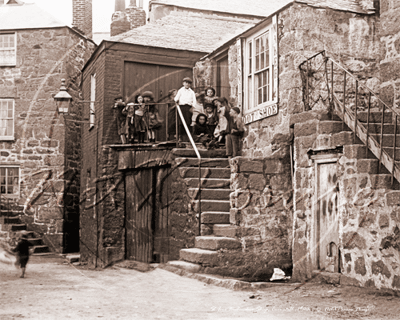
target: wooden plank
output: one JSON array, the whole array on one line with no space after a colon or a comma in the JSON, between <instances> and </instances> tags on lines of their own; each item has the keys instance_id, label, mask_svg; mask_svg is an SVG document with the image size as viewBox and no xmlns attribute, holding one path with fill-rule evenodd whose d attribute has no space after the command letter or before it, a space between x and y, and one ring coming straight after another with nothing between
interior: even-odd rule
<instances>
[{"instance_id":1,"label":"wooden plank","mask_svg":"<svg viewBox=\"0 0 400 320\"><path fill-rule=\"evenodd\" d=\"M352 116L348 108L349 107L345 107L345 112L340 111L339 105L342 105L336 98L335 109L339 114L341 114L346 124L352 131L356 133L360 140L366 145L368 140L368 147L374 155L379 159L380 155L380 145L375 139L370 136L367 136L367 131L362 123L358 123L356 130L355 131L355 127L354 116ZM394 161L385 150L382 150L382 155L381 160L384 165L391 174L394 168L393 176L400 182L400 171L398 167L394 165Z\"/></svg>"}]
</instances>

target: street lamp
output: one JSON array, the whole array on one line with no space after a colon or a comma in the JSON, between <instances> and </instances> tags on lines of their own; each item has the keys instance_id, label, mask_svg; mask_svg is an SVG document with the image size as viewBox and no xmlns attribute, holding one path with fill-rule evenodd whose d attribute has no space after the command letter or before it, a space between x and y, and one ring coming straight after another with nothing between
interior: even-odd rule
<instances>
[{"instance_id":1,"label":"street lamp","mask_svg":"<svg viewBox=\"0 0 400 320\"><path fill-rule=\"evenodd\" d=\"M69 112L69 107L71 100L72 102L72 97L67 91L67 89L65 85L65 79L60 80L62 83L60 89L60 91L53 97L56 102L58 114L67 115Z\"/></svg>"}]
</instances>

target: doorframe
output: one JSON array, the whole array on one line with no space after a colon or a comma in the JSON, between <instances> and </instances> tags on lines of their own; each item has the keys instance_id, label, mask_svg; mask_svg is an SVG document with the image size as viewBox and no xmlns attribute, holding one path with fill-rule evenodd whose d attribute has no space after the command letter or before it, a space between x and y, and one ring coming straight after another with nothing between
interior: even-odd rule
<instances>
[{"instance_id":1,"label":"doorframe","mask_svg":"<svg viewBox=\"0 0 400 320\"><path fill-rule=\"evenodd\" d=\"M319 263L319 243L317 242L318 238L318 231L319 229L317 215L318 193L318 181L319 177L318 174L318 165L322 164L333 163L337 163L341 155L340 153L331 153L327 154L320 154L310 155L310 159L312 159L314 163L314 172L313 195L312 207L311 226L310 252L311 260L311 264L314 270L320 270Z\"/></svg>"}]
</instances>

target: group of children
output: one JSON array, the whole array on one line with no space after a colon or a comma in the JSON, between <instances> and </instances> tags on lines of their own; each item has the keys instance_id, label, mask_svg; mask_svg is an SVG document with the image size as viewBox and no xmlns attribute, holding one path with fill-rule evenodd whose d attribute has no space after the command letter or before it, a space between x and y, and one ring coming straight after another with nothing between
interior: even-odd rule
<instances>
[{"instance_id":1,"label":"group of children","mask_svg":"<svg viewBox=\"0 0 400 320\"><path fill-rule=\"evenodd\" d=\"M158 130L161 126L163 121L160 116L154 102L154 96L151 91L147 91L142 94L137 94L133 102L125 104L122 97L115 98L115 103L113 107L117 113L117 121L118 133L123 144L128 143L134 143L136 138L138 143L143 143L147 132L148 142L155 142L156 136L155 130Z\"/></svg>"},{"instance_id":2,"label":"group of children","mask_svg":"<svg viewBox=\"0 0 400 320\"><path fill-rule=\"evenodd\" d=\"M240 109L236 107L231 107L226 98L217 96L214 88L210 87L206 89L204 93L195 94L191 88L192 80L187 77L183 79L183 86L178 90L170 90L169 97L174 103L169 106L168 114L169 124L168 133L173 134L175 125L176 112L175 105L179 105L186 126L190 131L195 141L203 144L208 149L219 148L220 144L225 142L228 157L239 155L240 149L240 138L243 134L244 130L244 125L240 116ZM134 143L136 136L139 143L143 143L147 132L149 142L155 142L156 135L155 131L161 127L163 122L155 105L153 92L147 91L142 94L138 94L135 98L135 103L124 104L122 97L116 98L114 108L117 112L117 116L118 134L120 135L122 143ZM185 126L178 115L178 137L187 138Z\"/></svg>"}]
</instances>

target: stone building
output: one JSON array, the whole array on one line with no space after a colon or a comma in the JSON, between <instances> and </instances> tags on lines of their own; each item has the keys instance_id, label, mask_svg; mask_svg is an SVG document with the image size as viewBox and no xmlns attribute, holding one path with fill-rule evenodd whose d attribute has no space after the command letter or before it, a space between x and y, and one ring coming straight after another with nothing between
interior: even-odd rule
<instances>
[{"instance_id":1,"label":"stone building","mask_svg":"<svg viewBox=\"0 0 400 320\"><path fill-rule=\"evenodd\" d=\"M79 250L79 198L81 155L80 134L80 123L72 121L80 118L82 106L78 102L81 94L80 85L81 69L95 48L94 43L85 35L57 20L34 4L19 1L6 1L0 8L0 75L1 141L0 146L1 202L0 227L2 240L8 241L14 237L16 231L26 229L30 232L37 245L36 252L51 250L58 252L75 252ZM53 96L59 91L62 78L66 79L68 89L74 100L70 115L63 118L57 114ZM81 28L76 18L78 29L91 34L91 27ZM40 236L44 243L40 244ZM80 11L74 10L75 15Z\"/></svg>"},{"instance_id":2,"label":"stone building","mask_svg":"<svg viewBox=\"0 0 400 320\"><path fill-rule=\"evenodd\" d=\"M125 258L136 259L147 262L177 259L181 248L192 246L197 229L196 223L196 215L190 204L189 188L185 183L173 154L171 144L161 144L156 150L150 145L139 147L131 145L121 145L112 108L115 96L122 95L126 102L132 101L137 93L152 90L156 101L161 103L167 101L169 90L181 88L183 78L187 76L193 77L193 68L196 61L222 44L260 21L259 17L239 17L223 13L214 13L202 12L195 9L173 12L159 19L116 36L109 41L103 41L86 65L83 71L83 84L84 100L95 97L95 122L93 127L87 126L83 128L83 147L85 151L82 164L81 184L86 186L86 190L81 189L81 231L82 241L88 245L81 247L81 260L92 266L104 266ZM139 197L128 192L132 190L142 191L145 177L153 182L146 186L146 195L151 190L158 189L157 194L150 197L156 201L149 207L154 221L163 216L162 226L155 225L138 227L132 223L136 208L131 208L132 202L128 197ZM167 121L166 104L158 107L163 119ZM135 242L148 241L141 249L135 248ZM161 186L165 187L169 196L157 197L163 193ZM89 115L89 106L85 106L84 114ZM149 251L139 253L134 251L149 248ZM164 135L158 137L158 141L166 140ZM228 80L220 76L221 82ZM205 88L194 88L197 92ZM135 188L135 182L142 188ZM224 167L224 175L228 171ZM166 201L172 205L165 205ZM144 156L139 151L144 152Z\"/></svg>"},{"instance_id":3,"label":"stone building","mask_svg":"<svg viewBox=\"0 0 400 320\"><path fill-rule=\"evenodd\" d=\"M273 8L265 20L201 59L194 70L196 84L216 85L213 70L218 56L227 55L230 90L227 95L232 104L241 108L246 127L242 156L231 160L231 224L236 226L236 237L241 240L243 257L250 253L266 261L264 273L269 274L268 261L274 261L269 267L283 267L287 261L276 259L276 252L268 252L269 245L279 240L278 255L292 257L294 280L304 280L320 274L331 282L360 286L399 289L399 262L398 240L399 170L397 166L398 152L397 62L399 52L397 47L398 29L395 19L398 9L394 1L287 1L278 8ZM199 256L207 253L197 251L197 260L182 250L181 256L184 260L203 263ZM279 174L290 172L282 184ZM285 201L282 209L274 207L281 200ZM264 201L276 197L269 207ZM285 222L273 225L276 220Z\"/></svg>"}]
</instances>

